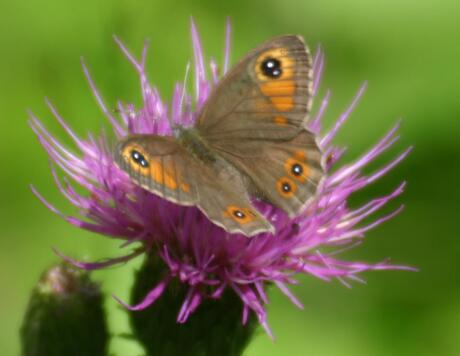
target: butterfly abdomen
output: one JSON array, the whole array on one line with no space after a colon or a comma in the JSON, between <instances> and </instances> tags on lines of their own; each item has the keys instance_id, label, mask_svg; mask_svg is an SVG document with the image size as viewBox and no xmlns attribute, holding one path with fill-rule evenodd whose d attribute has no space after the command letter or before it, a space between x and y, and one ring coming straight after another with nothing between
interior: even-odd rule
<instances>
[{"instance_id":1,"label":"butterfly abdomen","mask_svg":"<svg viewBox=\"0 0 460 356\"><path fill-rule=\"evenodd\" d=\"M190 129L180 128L178 132L178 139L182 146L197 159L205 163L211 164L215 163L217 159L217 155L212 151L208 144L204 141L196 130L192 128Z\"/></svg>"}]
</instances>

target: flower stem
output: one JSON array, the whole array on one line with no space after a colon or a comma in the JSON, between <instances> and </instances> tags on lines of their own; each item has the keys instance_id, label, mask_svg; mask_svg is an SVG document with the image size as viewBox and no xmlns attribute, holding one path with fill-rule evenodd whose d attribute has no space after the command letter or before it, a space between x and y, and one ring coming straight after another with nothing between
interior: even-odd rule
<instances>
[{"instance_id":1,"label":"flower stem","mask_svg":"<svg viewBox=\"0 0 460 356\"><path fill-rule=\"evenodd\" d=\"M141 311L134 311L130 312L131 323L136 336L145 348L148 356L172 356L178 355L203 356L210 355L233 356L241 355L251 339L258 324L256 316L250 314L246 325L242 325L242 302L233 291L227 290L219 300L208 299L203 301L199 308L188 319L185 323L177 323L177 316L187 293L187 285L174 279L153 306ZM153 281L162 279L167 271L162 261L154 257L146 257L146 261L137 273L132 293L132 300L136 302L144 298L151 288Z\"/></svg>"}]
</instances>

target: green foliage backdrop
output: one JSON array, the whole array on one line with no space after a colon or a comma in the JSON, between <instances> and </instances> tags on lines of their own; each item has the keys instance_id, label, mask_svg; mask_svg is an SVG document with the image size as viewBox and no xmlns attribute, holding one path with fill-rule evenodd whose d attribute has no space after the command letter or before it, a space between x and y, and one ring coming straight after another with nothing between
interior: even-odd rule
<instances>
[{"instance_id":1,"label":"green foliage backdrop","mask_svg":"<svg viewBox=\"0 0 460 356\"><path fill-rule=\"evenodd\" d=\"M459 205L460 107L458 83L460 78L459 1L410 0L396 1L332 0L178 1L135 1L119 0L66 2L55 0L36 1L1 1L0 6L0 152L0 235L0 349L2 355L15 355L19 353L18 331L29 293L43 269L58 260L49 247L55 246L75 257L93 259L119 254L119 242L75 229L45 209L31 193L28 186L31 182L51 201L68 213L75 213L53 185L46 156L28 126L26 110L31 108L54 133L69 141L46 109L43 98L48 96L79 134L102 131L107 124L89 91L80 67L80 56L84 56L107 102L113 107L117 98L139 102L140 94L136 75L112 41L112 34L118 34L134 52L139 54L144 38L150 38L149 75L166 99L170 98L174 82L183 78L185 64L191 57L189 18L193 14L201 33L206 53L221 60L225 18L230 15L234 27L233 62L258 43L275 35L294 33L302 34L313 49L320 43L328 57L322 89L331 88L333 95L326 122L330 123L345 107L365 79L369 81L368 91L337 140L350 146L347 159L353 158L380 137L399 118L403 119L401 142L392 150L393 155L411 143L415 145L415 152L396 170L357 197L357 202L390 191L403 178L410 182L402 199L408 207L401 215L370 233L365 244L346 254L351 258L375 261L391 256L393 261L418 266L421 272L376 272L365 275L368 285L355 285L351 291L334 282L330 284L306 277L294 290L307 307L301 312L277 292L271 293L269 320L277 338L275 344L262 332L247 349L247 356L266 355L458 355L460 351L460 282ZM134 261L127 266L96 273L96 278L104 282L104 290L127 300L133 270L141 261ZM112 332L117 335L128 332L127 317L109 297L107 301ZM141 351L135 342L116 336L110 349L117 355L138 355ZM380 162L390 158L389 153Z\"/></svg>"}]
</instances>

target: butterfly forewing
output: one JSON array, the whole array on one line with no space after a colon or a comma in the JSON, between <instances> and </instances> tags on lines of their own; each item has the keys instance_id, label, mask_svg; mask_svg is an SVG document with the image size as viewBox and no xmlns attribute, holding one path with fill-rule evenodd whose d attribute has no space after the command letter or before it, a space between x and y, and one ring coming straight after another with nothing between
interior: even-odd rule
<instances>
[{"instance_id":1,"label":"butterfly forewing","mask_svg":"<svg viewBox=\"0 0 460 356\"><path fill-rule=\"evenodd\" d=\"M302 39L297 36L283 36L269 41L250 53L227 74L218 85L203 108L198 121L197 127L203 136L211 143L223 140L231 140L251 138L260 139L277 139L292 136L297 132L307 119L311 104L312 94L312 82L311 57Z\"/></svg>"},{"instance_id":2,"label":"butterfly forewing","mask_svg":"<svg viewBox=\"0 0 460 356\"><path fill-rule=\"evenodd\" d=\"M197 203L198 199L196 176L192 171L195 163L185 150L176 141L173 137L146 135L131 135L119 142L115 151L115 160L118 166L128 174L133 182L142 187L166 199L182 205L193 205Z\"/></svg>"},{"instance_id":3,"label":"butterfly forewing","mask_svg":"<svg viewBox=\"0 0 460 356\"><path fill-rule=\"evenodd\" d=\"M237 192L242 187L224 178L225 177L207 176L200 187L200 198L199 207L209 219L217 225L222 227L230 233L241 233L249 237L253 236L259 233L268 232L274 233L274 229L270 222L265 219L255 208L251 203L246 193L241 194Z\"/></svg>"}]
</instances>

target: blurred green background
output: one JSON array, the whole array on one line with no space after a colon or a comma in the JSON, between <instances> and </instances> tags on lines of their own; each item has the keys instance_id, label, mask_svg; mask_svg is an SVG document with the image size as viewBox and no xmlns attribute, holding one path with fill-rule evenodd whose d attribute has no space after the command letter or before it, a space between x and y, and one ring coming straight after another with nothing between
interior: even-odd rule
<instances>
[{"instance_id":1,"label":"blurred green background","mask_svg":"<svg viewBox=\"0 0 460 356\"><path fill-rule=\"evenodd\" d=\"M294 290L307 307L301 312L278 292L273 291L269 308L269 322L277 338L275 344L261 331L246 351L246 355L460 355L460 291L459 166L460 102L458 98L460 77L459 5L457 0L435 1L293 0L219 1L135 1L121 0L65 2L54 0L21 2L5 1L0 2L0 139L0 212L1 226L0 249L0 355L15 355L19 353L18 331L29 293L43 269L59 259L51 252L51 245L83 260L119 255L118 242L73 228L44 208L27 187L31 182L51 201L68 213L76 213L53 186L46 155L27 125L26 109L32 109L56 135L70 142L46 109L43 98L48 96L79 134L102 131L107 125L88 88L80 67L80 56L84 56L107 102L113 107L117 98L140 103L140 94L135 73L112 41L112 34L118 34L137 55L145 38L150 38L149 75L166 99L170 98L174 82L183 78L185 64L191 57L189 17L194 16L202 36L206 53L221 60L226 15L231 17L234 29L232 62L259 43L275 35L294 33L302 34L313 49L320 43L326 52L327 64L321 91L331 87L333 94L325 122L330 124L345 107L364 80L370 81L367 93L335 142L351 146L346 159L352 159L374 142L399 118L403 118L402 139L379 163L385 162L408 145L415 144L415 151L401 166L356 198L357 202L388 192L404 178L409 182L406 193L398 200L407 206L402 214L368 234L367 242L344 257L375 262L389 256L396 262L418 266L421 272L375 272L366 274L367 285L356 284L349 290L335 282L329 284L306 276ZM132 269L139 265L140 260L123 267L95 273L96 278L104 282L104 290L128 300ZM111 329L115 336L129 331L125 314L112 299L107 298ZM142 351L136 343L116 336L110 349L117 355L139 355Z\"/></svg>"}]
</instances>

